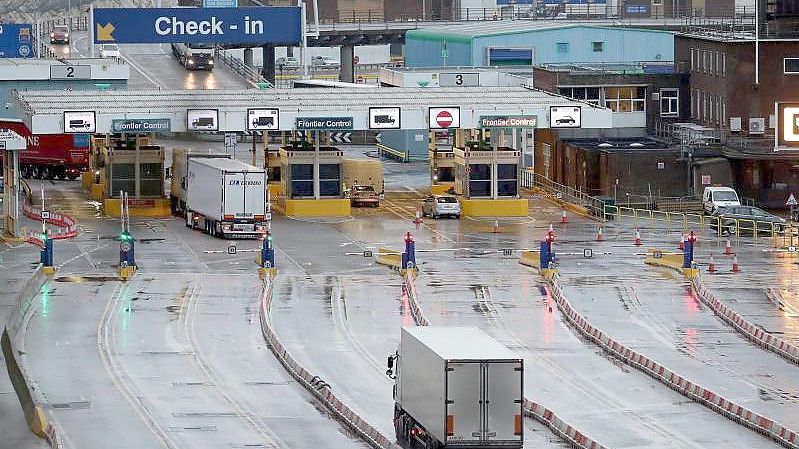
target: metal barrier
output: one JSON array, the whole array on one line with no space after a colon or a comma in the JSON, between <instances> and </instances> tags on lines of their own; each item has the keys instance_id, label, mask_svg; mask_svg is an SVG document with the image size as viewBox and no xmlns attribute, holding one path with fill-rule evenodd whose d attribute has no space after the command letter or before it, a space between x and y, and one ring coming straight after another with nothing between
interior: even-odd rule
<instances>
[{"instance_id":1,"label":"metal barrier","mask_svg":"<svg viewBox=\"0 0 799 449\"><path fill-rule=\"evenodd\" d=\"M215 54L216 58L221 61L232 70L253 84L264 84L271 88L271 87L275 87L263 77L258 69L253 66L248 65L240 59L227 53L227 52L220 48L215 48Z\"/></svg>"},{"instance_id":2,"label":"metal barrier","mask_svg":"<svg viewBox=\"0 0 799 449\"><path fill-rule=\"evenodd\" d=\"M538 188L558 199L585 207L593 215L601 217L605 209L606 202L601 199L594 197L572 187L557 183L542 175L536 173L530 169L528 169L522 172L521 185L528 188Z\"/></svg>"}]
</instances>

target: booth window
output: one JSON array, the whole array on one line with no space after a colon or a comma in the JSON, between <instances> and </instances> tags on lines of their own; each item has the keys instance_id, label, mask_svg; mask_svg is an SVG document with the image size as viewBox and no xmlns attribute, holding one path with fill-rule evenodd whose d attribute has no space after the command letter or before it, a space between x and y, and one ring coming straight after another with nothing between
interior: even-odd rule
<instances>
[{"instance_id":1,"label":"booth window","mask_svg":"<svg viewBox=\"0 0 799 449\"><path fill-rule=\"evenodd\" d=\"M488 164L470 164L469 183L469 197L491 197L491 166Z\"/></svg>"},{"instance_id":2,"label":"booth window","mask_svg":"<svg viewBox=\"0 0 799 449\"><path fill-rule=\"evenodd\" d=\"M325 197L337 197L341 195L340 172L340 164L319 164L320 196Z\"/></svg>"},{"instance_id":3,"label":"booth window","mask_svg":"<svg viewBox=\"0 0 799 449\"><path fill-rule=\"evenodd\" d=\"M290 198L303 197L311 197L314 195L313 188L313 164L291 164Z\"/></svg>"},{"instance_id":4,"label":"booth window","mask_svg":"<svg viewBox=\"0 0 799 449\"><path fill-rule=\"evenodd\" d=\"M517 164L497 164L497 190L498 196L516 196L518 192L518 168Z\"/></svg>"}]
</instances>

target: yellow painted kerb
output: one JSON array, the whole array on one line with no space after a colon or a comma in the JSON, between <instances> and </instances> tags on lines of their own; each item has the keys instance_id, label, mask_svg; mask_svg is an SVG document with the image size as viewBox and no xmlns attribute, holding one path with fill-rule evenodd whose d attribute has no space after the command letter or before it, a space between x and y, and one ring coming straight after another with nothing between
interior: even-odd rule
<instances>
[{"instance_id":1,"label":"yellow painted kerb","mask_svg":"<svg viewBox=\"0 0 799 449\"><path fill-rule=\"evenodd\" d=\"M523 265L528 266L535 268L539 268L540 264L540 251L531 251L527 250L522 252L519 261L519 263Z\"/></svg>"},{"instance_id":2,"label":"yellow painted kerb","mask_svg":"<svg viewBox=\"0 0 799 449\"><path fill-rule=\"evenodd\" d=\"M351 215L350 199L336 199L321 199L317 200L313 199L286 199L283 201L285 213L288 216L328 217L345 217Z\"/></svg>"},{"instance_id":3,"label":"yellow painted kerb","mask_svg":"<svg viewBox=\"0 0 799 449\"><path fill-rule=\"evenodd\" d=\"M463 199L461 202L462 212L464 216L479 217L526 217L528 214L528 199L499 199L495 200L489 199Z\"/></svg>"},{"instance_id":4,"label":"yellow painted kerb","mask_svg":"<svg viewBox=\"0 0 799 449\"><path fill-rule=\"evenodd\" d=\"M129 208L130 215L134 217L169 217L171 214L171 209L169 200L163 199L153 199L148 201L153 201L154 206L137 206L131 205ZM120 213L120 200L116 198L109 198L104 200L104 211L105 215L113 217L118 217Z\"/></svg>"}]
</instances>

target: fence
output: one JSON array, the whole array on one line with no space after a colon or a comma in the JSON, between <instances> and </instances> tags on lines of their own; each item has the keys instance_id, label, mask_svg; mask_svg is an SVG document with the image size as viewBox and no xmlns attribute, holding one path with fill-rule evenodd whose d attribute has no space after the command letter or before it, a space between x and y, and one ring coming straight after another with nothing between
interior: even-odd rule
<instances>
[{"instance_id":1,"label":"fence","mask_svg":"<svg viewBox=\"0 0 799 449\"><path fill-rule=\"evenodd\" d=\"M232 55L220 48L215 48L215 57L220 60L232 70L246 80L257 85L264 85L267 87L275 87L264 78L256 67L247 64L239 58Z\"/></svg>"}]
</instances>

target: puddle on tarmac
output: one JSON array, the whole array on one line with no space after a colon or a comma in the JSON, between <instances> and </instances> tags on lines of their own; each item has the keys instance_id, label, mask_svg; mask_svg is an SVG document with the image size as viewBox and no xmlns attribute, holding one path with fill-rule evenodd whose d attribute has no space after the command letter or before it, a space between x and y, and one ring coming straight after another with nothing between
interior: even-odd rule
<instances>
[{"instance_id":1,"label":"puddle on tarmac","mask_svg":"<svg viewBox=\"0 0 799 449\"><path fill-rule=\"evenodd\" d=\"M53 279L57 282L68 283L102 282L113 281L119 281L119 277L107 276L64 276Z\"/></svg>"}]
</instances>

